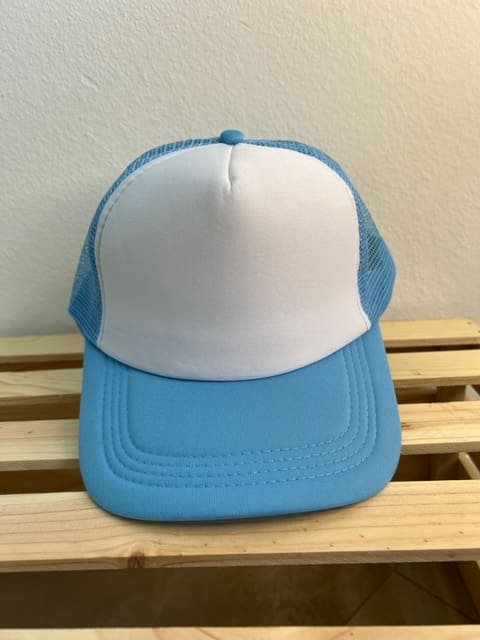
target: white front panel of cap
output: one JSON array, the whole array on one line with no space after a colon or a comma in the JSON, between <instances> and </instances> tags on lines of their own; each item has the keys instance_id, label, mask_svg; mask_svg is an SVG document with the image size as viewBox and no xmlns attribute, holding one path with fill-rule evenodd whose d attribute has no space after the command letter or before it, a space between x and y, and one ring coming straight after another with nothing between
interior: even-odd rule
<instances>
[{"instance_id":1,"label":"white front panel of cap","mask_svg":"<svg viewBox=\"0 0 480 640\"><path fill-rule=\"evenodd\" d=\"M99 347L109 355L135 367L166 376L195 379L239 380L280 374L322 359L363 334L370 324L362 309L358 292L359 238L357 215L352 193L338 175L317 159L289 150L242 144L235 145L216 144L180 151L154 161L133 173L109 199L98 227L96 251L103 298L103 320Z\"/></svg>"}]
</instances>

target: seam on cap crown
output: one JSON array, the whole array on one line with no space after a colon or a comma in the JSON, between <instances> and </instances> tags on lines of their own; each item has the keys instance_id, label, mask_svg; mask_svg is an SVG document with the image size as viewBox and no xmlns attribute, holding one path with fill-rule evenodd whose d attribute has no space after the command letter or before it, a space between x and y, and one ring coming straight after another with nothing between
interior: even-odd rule
<instances>
[{"instance_id":1,"label":"seam on cap crown","mask_svg":"<svg viewBox=\"0 0 480 640\"><path fill-rule=\"evenodd\" d=\"M353 195L358 221L360 242L359 261L357 277L358 283L359 303L366 320L372 324L378 320L389 303L392 294L395 277L395 267L390 254L374 223L366 206L350 179L340 165L323 151L302 143L293 141L252 139L241 141L245 144L287 149L317 158L339 176ZM112 196L125 182L131 175L160 157L191 148L218 143L220 138L204 138L171 143L151 149L140 156L130 164L113 184L102 199L92 221L83 247L71 297L70 310L84 336L96 345L101 335L104 301L101 280L96 253L97 237L101 230L99 226L107 204ZM227 178L231 181L230 172Z\"/></svg>"}]
</instances>

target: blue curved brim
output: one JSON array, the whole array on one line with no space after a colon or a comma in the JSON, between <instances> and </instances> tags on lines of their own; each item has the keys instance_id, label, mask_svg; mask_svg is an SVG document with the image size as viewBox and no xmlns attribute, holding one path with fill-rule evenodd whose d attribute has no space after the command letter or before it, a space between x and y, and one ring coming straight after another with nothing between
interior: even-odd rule
<instances>
[{"instance_id":1,"label":"blue curved brim","mask_svg":"<svg viewBox=\"0 0 480 640\"><path fill-rule=\"evenodd\" d=\"M364 336L324 360L286 374L262 379L234 382L218 382L179 380L145 373L118 362L87 342L81 411L80 450L81 471L88 493L100 506L116 514L142 520L175 521L247 518L327 509L361 501L379 492L391 479L399 460L401 435L397 404L380 329L376 325Z\"/></svg>"}]
</instances>

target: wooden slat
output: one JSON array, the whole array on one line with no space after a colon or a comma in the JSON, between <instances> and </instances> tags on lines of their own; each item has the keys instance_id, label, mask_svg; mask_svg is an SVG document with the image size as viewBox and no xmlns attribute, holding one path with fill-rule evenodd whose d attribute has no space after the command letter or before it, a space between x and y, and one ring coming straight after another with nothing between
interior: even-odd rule
<instances>
[{"instance_id":1,"label":"wooden slat","mask_svg":"<svg viewBox=\"0 0 480 640\"><path fill-rule=\"evenodd\" d=\"M399 321L383 321L382 326L382 331L387 348L415 348L454 346L469 346L480 345L480 327L474 320L467 318L456 318L452 319L415 320Z\"/></svg>"},{"instance_id":2,"label":"wooden slat","mask_svg":"<svg viewBox=\"0 0 480 640\"><path fill-rule=\"evenodd\" d=\"M20 629L0 630L0 640L92 640L477 640L480 636L480 627L476 625L450 625L446 626L381 626L341 627L209 627L117 628L89 629Z\"/></svg>"},{"instance_id":3,"label":"wooden slat","mask_svg":"<svg viewBox=\"0 0 480 640\"><path fill-rule=\"evenodd\" d=\"M0 420L14 420L74 417L78 415L80 396L82 369L63 369L28 371L0 372Z\"/></svg>"},{"instance_id":4,"label":"wooden slat","mask_svg":"<svg viewBox=\"0 0 480 640\"><path fill-rule=\"evenodd\" d=\"M74 419L62 420L25 421L0 422L0 471L30 471L78 468L78 420Z\"/></svg>"},{"instance_id":5,"label":"wooden slat","mask_svg":"<svg viewBox=\"0 0 480 640\"><path fill-rule=\"evenodd\" d=\"M0 419L23 419L16 413L25 407L24 412L28 413L28 407L32 406L31 415L24 416L35 418L35 407L49 402L57 403L62 400L78 405L81 382L81 369L52 369L54 370L0 372ZM392 374L396 387L401 389L421 385L458 386L470 384L480 384L480 349L453 351L406 353L394 353L389 355Z\"/></svg>"},{"instance_id":6,"label":"wooden slat","mask_svg":"<svg viewBox=\"0 0 480 640\"><path fill-rule=\"evenodd\" d=\"M392 483L379 495L367 501L341 509L286 518L262 519L254 521L207 524L163 524L128 521L108 514L93 504L84 492L11 495L0 496L0 571L65 569L112 568L285 564L344 563L471 560L480 557L480 480Z\"/></svg>"},{"instance_id":7,"label":"wooden slat","mask_svg":"<svg viewBox=\"0 0 480 640\"><path fill-rule=\"evenodd\" d=\"M389 359L393 378L397 389L419 385L458 386L472 384L480 384L480 349L472 349L470 350L460 350L429 352L391 353Z\"/></svg>"},{"instance_id":8,"label":"wooden slat","mask_svg":"<svg viewBox=\"0 0 480 640\"><path fill-rule=\"evenodd\" d=\"M480 561L474 561L472 562L458 563L459 568L471 598L480 617ZM458 456L461 467L467 478L480 480L480 470L472 459L468 453L462 452ZM480 636L480 627L479 629L479 638Z\"/></svg>"},{"instance_id":9,"label":"wooden slat","mask_svg":"<svg viewBox=\"0 0 480 640\"><path fill-rule=\"evenodd\" d=\"M480 326L473 320L466 318L456 318L452 319L415 320L401 321L382 321L382 330L387 348L437 347L448 346L469 346L480 345ZM27 362L32 363L54 363L63 360L76 360L80 363L83 355L83 337L77 333L65 334L12 337L0 337L0 367L6 369L11 365Z\"/></svg>"},{"instance_id":10,"label":"wooden slat","mask_svg":"<svg viewBox=\"0 0 480 640\"><path fill-rule=\"evenodd\" d=\"M460 451L480 451L480 401L473 401L469 402L460 402L421 404L399 405L402 423L403 453L409 455L432 453L454 453Z\"/></svg>"},{"instance_id":11,"label":"wooden slat","mask_svg":"<svg viewBox=\"0 0 480 640\"><path fill-rule=\"evenodd\" d=\"M480 451L480 401L467 402L400 405L400 410L403 432L403 453L407 455L441 453L471 452ZM18 421L0 422L0 472L10 471L78 469L78 419L66 420Z\"/></svg>"},{"instance_id":12,"label":"wooden slat","mask_svg":"<svg viewBox=\"0 0 480 640\"><path fill-rule=\"evenodd\" d=\"M25 363L40 365L65 361L81 364L83 358L84 338L78 333L70 334L40 335L13 337L0 337L0 370Z\"/></svg>"},{"instance_id":13,"label":"wooden slat","mask_svg":"<svg viewBox=\"0 0 480 640\"><path fill-rule=\"evenodd\" d=\"M78 394L80 389L82 373L80 369L70 369L12 372L4 372L0 373L0 401L4 402L11 399L29 399L42 396L49 397L68 394Z\"/></svg>"}]
</instances>

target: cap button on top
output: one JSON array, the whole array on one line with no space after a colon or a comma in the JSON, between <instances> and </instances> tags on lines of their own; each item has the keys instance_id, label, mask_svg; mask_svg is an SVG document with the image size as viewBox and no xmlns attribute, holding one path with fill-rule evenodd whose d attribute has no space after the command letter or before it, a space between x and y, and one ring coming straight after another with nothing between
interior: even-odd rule
<instances>
[{"instance_id":1,"label":"cap button on top","mask_svg":"<svg viewBox=\"0 0 480 640\"><path fill-rule=\"evenodd\" d=\"M221 133L219 140L222 143L226 144L235 145L244 141L245 135L241 131L237 130L226 130Z\"/></svg>"}]
</instances>

